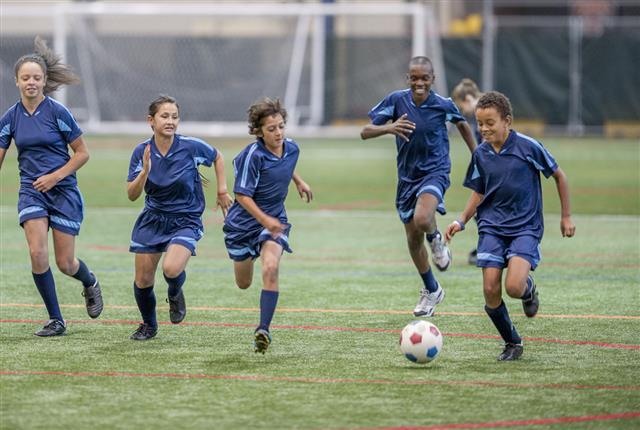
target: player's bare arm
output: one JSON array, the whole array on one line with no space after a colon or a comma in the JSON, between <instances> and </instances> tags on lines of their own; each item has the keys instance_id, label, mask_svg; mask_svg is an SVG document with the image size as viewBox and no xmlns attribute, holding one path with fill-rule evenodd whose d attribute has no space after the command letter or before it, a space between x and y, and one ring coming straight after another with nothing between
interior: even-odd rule
<instances>
[{"instance_id":1,"label":"player's bare arm","mask_svg":"<svg viewBox=\"0 0 640 430\"><path fill-rule=\"evenodd\" d=\"M251 197L242 194L236 193L236 199L241 206L248 212L264 227L269 231L274 238L279 236L285 230L285 226L276 218L269 215L262 211Z\"/></svg>"},{"instance_id":2,"label":"player's bare arm","mask_svg":"<svg viewBox=\"0 0 640 430\"><path fill-rule=\"evenodd\" d=\"M313 193L309 185L294 171L292 178L296 186L299 195L301 199L305 199L308 204L313 198Z\"/></svg>"},{"instance_id":3,"label":"player's bare arm","mask_svg":"<svg viewBox=\"0 0 640 430\"><path fill-rule=\"evenodd\" d=\"M59 182L66 177L72 174L81 168L90 158L88 149L81 136L79 137L69 145L74 152L68 162L60 168L52 173L41 176L35 181L33 182L33 186L37 191L46 192L52 189Z\"/></svg>"},{"instance_id":4,"label":"player's bare arm","mask_svg":"<svg viewBox=\"0 0 640 430\"><path fill-rule=\"evenodd\" d=\"M0 169L1 169L3 162L4 159L6 154L6 149L2 148L0 148Z\"/></svg>"},{"instance_id":5,"label":"player's bare arm","mask_svg":"<svg viewBox=\"0 0 640 430\"><path fill-rule=\"evenodd\" d=\"M568 182L566 175L559 167L552 175L555 181L561 205L561 221L560 223L561 233L563 237L570 237L574 236L576 228L571 219L570 200Z\"/></svg>"},{"instance_id":6,"label":"player's bare arm","mask_svg":"<svg viewBox=\"0 0 640 430\"><path fill-rule=\"evenodd\" d=\"M225 173L224 166L224 158L219 150L214 161L214 168L216 177L217 187L216 207L220 207L224 218L233 203L233 199L228 192Z\"/></svg>"},{"instance_id":7,"label":"player's bare arm","mask_svg":"<svg viewBox=\"0 0 640 430\"><path fill-rule=\"evenodd\" d=\"M476 212L478 206L482 201L483 195L473 191L463 211L458 219L450 224L447 228L445 232L445 240L450 241L456 233L463 230L466 223L473 217Z\"/></svg>"},{"instance_id":8,"label":"player's bare arm","mask_svg":"<svg viewBox=\"0 0 640 430\"><path fill-rule=\"evenodd\" d=\"M386 134L391 134L400 137L406 141L409 141L409 137L415 129L415 123L407 119L407 114L404 114L393 123L380 125L368 124L362 130L360 135L363 140L380 136Z\"/></svg>"},{"instance_id":9,"label":"player's bare arm","mask_svg":"<svg viewBox=\"0 0 640 430\"><path fill-rule=\"evenodd\" d=\"M127 191L128 197L130 201L134 201L138 199L142 193L151 168L150 145L147 145L144 151L143 158L143 164L142 169L136 178L132 181L127 183Z\"/></svg>"},{"instance_id":10,"label":"player's bare arm","mask_svg":"<svg viewBox=\"0 0 640 430\"><path fill-rule=\"evenodd\" d=\"M473 153L476 147L476 144L474 136L470 126L466 121L460 121L456 123L456 126L468 148L471 153Z\"/></svg>"}]
</instances>

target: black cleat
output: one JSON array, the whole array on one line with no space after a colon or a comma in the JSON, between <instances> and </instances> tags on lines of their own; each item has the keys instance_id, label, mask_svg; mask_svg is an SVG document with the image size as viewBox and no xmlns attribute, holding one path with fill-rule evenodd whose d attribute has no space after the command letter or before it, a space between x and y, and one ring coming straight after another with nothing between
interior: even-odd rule
<instances>
[{"instance_id":1,"label":"black cleat","mask_svg":"<svg viewBox=\"0 0 640 430\"><path fill-rule=\"evenodd\" d=\"M260 353L265 354L271 342L271 338L270 333L266 330L262 329L258 329L255 333L254 342L254 349L256 353Z\"/></svg>"},{"instance_id":2,"label":"black cleat","mask_svg":"<svg viewBox=\"0 0 640 430\"><path fill-rule=\"evenodd\" d=\"M101 292L100 285L96 276L94 274L95 280L94 285L88 287L84 287L84 291L82 293L85 299L86 308L89 316L94 319L98 317L101 313L103 309L103 302Z\"/></svg>"},{"instance_id":3,"label":"black cleat","mask_svg":"<svg viewBox=\"0 0 640 430\"><path fill-rule=\"evenodd\" d=\"M537 291L535 283L533 283L533 278L530 276L533 286L529 300L522 300L523 310L526 316L530 318L534 317L537 313L539 308L539 300Z\"/></svg>"},{"instance_id":4,"label":"black cleat","mask_svg":"<svg viewBox=\"0 0 640 430\"><path fill-rule=\"evenodd\" d=\"M468 264L471 265L476 266L477 260L477 249L474 249L470 251L468 258Z\"/></svg>"},{"instance_id":5,"label":"black cleat","mask_svg":"<svg viewBox=\"0 0 640 430\"><path fill-rule=\"evenodd\" d=\"M523 353L523 343L516 344L512 343L506 343L503 351L498 357L498 361L513 361L519 359Z\"/></svg>"},{"instance_id":6,"label":"black cleat","mask_svg":"<svg viewBox=\"0 0 640 430\"><path fill-rule=\"evenodd\" d=\"M170 320L173 324L177 324L183 321L186 315L186 306L184 294L182 288L179 293L175 296L168 296L167 301L169 304L169 312Z\"/></svg>"},{"instance_id":7,"label":"black cleat","mask_svg":"<svg viewBox=\"0 0 640 430\"><path fill-rule=\"evenodd\" d=\"M150 326L149 324L141 323L138 328L130 337L130 339L135 340L143 341L148 340L156 336L157 332L157 327Z\"/></svg>"},{"instance_id":8,"label":"black cleat","mask_svg":"<svg viewBox=\"0 0 640 430\"><path fill-rule=\"evenodd\" d=\"M64 322L57 319L51 319L46 323L44 327L36 332L35 333L36 336L45 337L56 336L63 335L66 330L66 326Z\"/></svg>"}]
</instances>

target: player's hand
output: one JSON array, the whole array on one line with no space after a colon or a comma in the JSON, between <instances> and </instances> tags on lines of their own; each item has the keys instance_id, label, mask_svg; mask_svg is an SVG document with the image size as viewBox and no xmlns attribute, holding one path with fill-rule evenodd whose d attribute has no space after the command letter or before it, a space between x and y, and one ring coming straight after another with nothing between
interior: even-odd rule
<instances>
[{"instance_id":1,"label":"player's hand","mask_svg":"<svg viewBox=\"0 0 640 430\"><path fill-rule=\"evenodd\" d=\"M151 145L147 144L144 151L143 158L143 163L142 170L143 168L143 173L148 174L149 174L151 167Z\"/></svg>"},{"instance_id":2,"label":"player's hand","mask_svg":"<svg viewBox=\"0 0 640 430\"><path fill-rule=\"evenodd\" d=\"M313 193L311 189L308 184L307 184L303 181L298 182L300 183L296 183L296 187L299 195L304 200L306 196L306 202L309 203L313 198Z\"/></svg>"},{"instance_id":3,"label":"player's hand","mask_svg":"<svg viewBox=\"0 0 640 430\"><path fill-rule=\"evenodd\" d=\"M222 193L217 193L216 205L218 208L219 206L221 210L223 215L223 219L224 217L225 219L229 209L233 203L233 199L232 198L227 191Z\"/></svg>"},{"instance_id":4,"label":"player's hand","mask_svg":"<svg viewBox=\"0 0 640 430\"><path fill-rule=\"evenodd\" d=\"M390 125L389 133L393 134L401 138L406 141L409 141L409 137L415 129L415 123L407 119L407 113L403 114L403 115Z\"/></svg>"},{"instance_id":5,"label":"player's hand","mask_svg":"<svg viewBox=\"0 0 640 430\"><path fill-rule=\"evenodd\" d=\"M43 193L47 192L53 188L62 179L55 172L53 173L47 174L40 177L32 183L33 187L38 191Z\"/></svg>"},{"instance_id":6,"label":"player's hand","mask_svg":"<svg viewBox=\"0 0 640 430\"><path fill-rule=\"evenodd\" d=\"M461 231L461 225L456 222L452 222L447 228L445 232L445 238L446 242L450 242L455 234L460 231Z\"/></svg>"},{"instance_id":7,"label":"player's hand","mask_svg":"<svg viewBox=\"0 0 640 430\"><path fill-rule=\"evenodd\" d=\"M271 234L271 235L275 240L282 235L286 227L285 225L281 223L278 219L268 215L263 225Z\"/></svg>"},{"instance_id":8,"label":"player's hand","mask_svg":"<svg viewBox=\"0 0 640 430\"><path fill-rule=\"evenodd\" d=\"M572 221L570 217L563 217L562 216L560 225L561 231L563 237L574 237L576 228Z\"/></svg>"}]
</instances>

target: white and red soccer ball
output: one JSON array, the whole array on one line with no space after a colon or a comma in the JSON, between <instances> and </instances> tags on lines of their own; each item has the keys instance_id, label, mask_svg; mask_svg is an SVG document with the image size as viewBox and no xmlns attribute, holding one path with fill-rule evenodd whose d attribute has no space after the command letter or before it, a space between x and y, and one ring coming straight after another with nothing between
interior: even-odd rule
<instances>
[{"instance_id":1,"label":"white and red soccer ball","mask_svg":"<svg viewBox=\"0 0 640 430\"><path fill-rule=\"evenodd\" d=\"M416 363L427 363L435 359L439 354L443 345L443 336L439 329L433 324L424 320L416 320L405 326L401 333L400 342L400 349L407 359Z\"/></svg>"}]
</instances>

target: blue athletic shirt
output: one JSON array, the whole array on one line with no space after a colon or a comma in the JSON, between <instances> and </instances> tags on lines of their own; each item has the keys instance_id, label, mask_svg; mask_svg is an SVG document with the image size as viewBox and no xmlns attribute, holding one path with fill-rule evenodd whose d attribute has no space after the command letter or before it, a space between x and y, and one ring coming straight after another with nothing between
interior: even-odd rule
<instances>
[{"instance_id":1,"label":"blue athletic shirt","mask_svg":"<svg viewBox=\"0 0 640 430\"><path fill-rule=\"evenodd\" d=\"M479 232L507 236L533 235L541 241L544 228L542 191L540 177L540 171L547 178L557 170L558 166L552 155L537 140L512 130L499 153L496 153L489 143L484 142L477 147L473 154L463 185L485 196L477 209Z\"/></svg>"},{"instance_id":2,"label":"blue athletic shirt","mask_svg":"<svg viewBox=\"0 0 640 430\"><path fill-rule=\"evenodd\" d=\"M144 151L147 145L151 145L151 169L144 187L145 194L145 208L159 213L178 214L192 214L201 215L205 208L205 200L200 176L198 170L199 165L210 167L217 157L217 151L201 139L175 134L173 143L164 157L158 150L153 137L137 145L132 154L127 181L132 182L142 170Z\"/></svg>"},{"instance_id":3,"label":"blue athletic shirt","mask_svg":"<svg viewBox=\"0 0 640 430\"><path fill-rule=\"evenodd\" d=\"M255 142L249 145L239 153L233 162L235 176L234 193L251 197L259 208L268 215L277 218L282 222L287 223L287 216L284 204L299 155L299 146L291 139L285 138L282 157L277 157L266 148L263 140L259 137ZM248 230L256 228L260 225L256 219L239 204L236 199L230 209L224 223L236 229Z\"/></svg>"},{"instance_id":4,"label":"blue athletic shirt","mask_svg":"<svg viewBox=\"0 0 640 430\"><path fill-rule=\"evenodd\" d=\"M59 102L45 95L44 100L39 104L33 114L29 114L20 100L7 110L0 120L0 148L8 149L13 138L17 148L21 185L30 185L41 176L54 172L66 164L70 158L68 145L82 135L82 131L68 109ZM77 182L75 172L59 181L57 186L75 186Z\"/></svg>"},{"instance_id":5,"label":"blue athletic shirt","mask_svg":"<svg viewBox=\"0 0 640 430\"><path fill-rule=\"evenodd\" d=\"M415 182L428 175L440 174L449 176L451 165L449 154L449 142L446 121L454 123L465 120L454 103L450 98L444 98L431 90L427 98L419 107L415 105L410 88L393 92L388 95L367 114L374 125L382 125L390 121L395 121L406 113L408 119L416 124L415 130L410 134L408 142L396 135L398 177L401 181Z\"/></svg>"}]
</instances>

